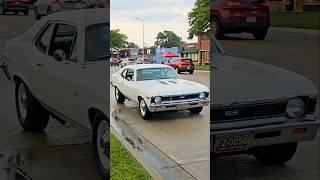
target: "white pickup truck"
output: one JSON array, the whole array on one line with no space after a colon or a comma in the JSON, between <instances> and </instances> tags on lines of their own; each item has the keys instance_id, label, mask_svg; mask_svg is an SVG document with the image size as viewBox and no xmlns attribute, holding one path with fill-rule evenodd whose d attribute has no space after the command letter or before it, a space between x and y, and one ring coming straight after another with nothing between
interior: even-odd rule
<instances>
[{"instance_id":1,"label":"white pickup truck","mask_svg":"<svg viewBox=\"0 0 320 180\"><path fill-rule=\"evenodd\" d=\"M109 15L105 9L93 9L91 10L81 10L60 12L45 17L34 24L31 28L21 35L11 40L6 43L4 58L1 66L8 78L15 83L15 94L16 108L20 124L25 130L34 131L42 131L47 127L50 116L62 123L72 121L86 128L92 129L92 137L94 152L97 159L97 163L102 177L109 177L109 98L108 90L109 80L107 72L108 62L106 53L109 49L109 31L110 25L108 21Z\"/></svg>"}]
</instances>

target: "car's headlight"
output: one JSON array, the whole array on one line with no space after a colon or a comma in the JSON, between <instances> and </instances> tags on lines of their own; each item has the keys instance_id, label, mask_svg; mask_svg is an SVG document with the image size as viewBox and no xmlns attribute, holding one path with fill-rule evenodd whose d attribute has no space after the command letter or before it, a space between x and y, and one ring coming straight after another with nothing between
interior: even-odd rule
<instances>
[{"instance_id":1,"label":"car's headlight","mask_svg":"<svg viewBox=\"0 0 320 180\"><path fill-rule=\"evenodd\" d=\"M158 96L154 98L154 102L158 104L161 103L162 100L160 96Z\"/></svg>"},{"instance_id":2,"label":"car's headlight","mask_svg":"<svg viewBox=\"0 0 320 180\"><path fill-rule=\"evenodd\" d=\"M205 99L206 97L206 93L203 92L199 94L199 98L201 99Z\"/></svg>"},{"instance_id":3,"label":"car's headlight","mask_svg":"<svg viewBox=\"0 0 320 180\"><path fill-rule=\"evenodd\" d=\"M296 118L294 119L301 117L304 113L305 108L305 104L304 101L299 98L294 98L296 99L292 99L288 101L286 109L286 113L289 118Z\"/></svg>"}]
</instances>

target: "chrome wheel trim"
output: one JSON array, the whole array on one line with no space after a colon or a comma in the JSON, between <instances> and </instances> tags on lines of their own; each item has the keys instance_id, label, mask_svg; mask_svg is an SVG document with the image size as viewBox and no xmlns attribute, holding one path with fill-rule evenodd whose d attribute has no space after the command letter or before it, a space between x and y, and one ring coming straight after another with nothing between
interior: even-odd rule
<instances>
[{"instance_id":1,"label":"chrome wheel trim","mask_svg":"<svg viewBox=\"0 0 320 180\"><path fill-rule=\"evenodd\" d=\"M145 101L142 99L140 101L140 112L142 116L145 116L146 112L146 107L147 109Z\"/></svg>"},{"instance_id":2,"label":"chrome wheel trim","mask_svg":"<svg viewBox=\"0 0 320 180\"><path fill-rule=\"evenodd\" d=\"M24 119L26 119L27 113L27 96L25 86L21 83L20 83L18 91L18 98L17 96L18 100L19 110L20 116Z\"/></svg>"},{"instance_id":3,"label":"chrome wheel trim","mask_svg":"<svg viewBox=\"0 0 320 180\"><path fill-rule=\"evenodd\" d=\"M109 156L108 158L109 150L109 127L106 121L105 120L101 120L99 123L97 131L97 149L100 162L104 169L109 169Z\"/></svg>"}]
</instances>

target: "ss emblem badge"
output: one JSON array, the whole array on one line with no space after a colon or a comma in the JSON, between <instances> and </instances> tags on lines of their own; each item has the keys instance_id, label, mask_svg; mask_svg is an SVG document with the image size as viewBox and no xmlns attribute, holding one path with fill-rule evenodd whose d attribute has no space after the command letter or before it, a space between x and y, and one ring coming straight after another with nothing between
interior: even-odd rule
<instances>
[{"instance_id":1,"label":"ss emblem badge","mask_svg":"<svg viewBox=\"0 0 320 180\"><path fill-rule=\"evenodd\" d=\"M231 110L229 111L225 111L225 115L226 117L235 116L239 115L239 110Z\"/></svg>"}]
</instances>

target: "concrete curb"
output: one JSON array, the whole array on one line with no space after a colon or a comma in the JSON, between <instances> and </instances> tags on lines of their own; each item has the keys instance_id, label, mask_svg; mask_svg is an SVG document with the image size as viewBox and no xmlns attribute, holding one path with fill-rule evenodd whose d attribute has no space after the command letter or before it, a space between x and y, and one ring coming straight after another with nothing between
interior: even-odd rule
<instances>
[{"instance_id":1,"label":"concrete curb","mask_svg":"<svg viewBox=\"0 0 320 180\"><path fill-rule=\"evenodd\" d=\"M290 32L298 33L311 34L320 34L320 30L309 29L295 28L279 27L270 27L269 31L270 30L275 31Z\"/></svg>"},{"instance_id":2,"label":"concrete curb","mask_svg":"<svg viewBox=\"0 0 320 180\"><path fill-rule=\"evenodd\" d=\"M148 173L152 178L152 179L159 180L164 180L160 174L159 174L157 170L152 167L154 166L152 166L139 155L129 142L122 137L111 127L111 133L115 135L121 143L129 152L139 163Z\"/></svg>"}]
</instances>

